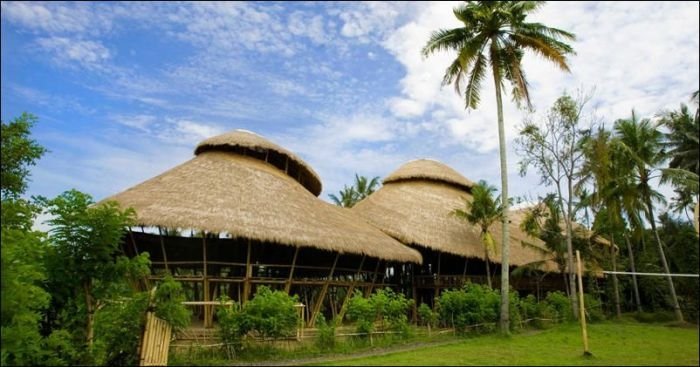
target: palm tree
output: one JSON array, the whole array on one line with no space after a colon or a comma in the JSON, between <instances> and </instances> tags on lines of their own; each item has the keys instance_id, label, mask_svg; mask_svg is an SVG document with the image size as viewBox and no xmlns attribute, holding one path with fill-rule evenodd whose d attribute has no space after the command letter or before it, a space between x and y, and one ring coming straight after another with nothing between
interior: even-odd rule
<instances>
[{"instance_id":1,"label":"palm tree","mask_svg":"<svg viewBox=\"0 0 700 367\"><path fill-rule=\"evenodd\" d=\"M354 188L357 195L356 197L357 201L361 200L375 192L379 185L379 177L377 176L369 180L364 176L359 176L355 173L355 184Z\"/></svg>"},{"instance_id":2,"label":"palm tree","mask_svg":"<svg viewBox=\"0 0 700 367\"><path fill-rule=\"evenodd\" d=\"M366 177L355 174L355 184L349 187L345 185L343 190L339 191L339 197L333 194L329 194L330 199L337 205L343 207L351 207L371 194L376 191L379 184L379 176L375 177L370 180Z\"/></svg>"},{"instance_id":3,"label":"palm tree","mask_svg":"<svg viewBox=\"0 0 700 367\"><path fill-rule=\"evenodd\" d=\"M484 247L487 278L488 287L492 288L492 284L490 272L490 254L496 251L494 240L489 230L490 226L503 215L503 206L499 204L500 197L492 197L496 191L496 187L490 186L486 181L481 181L472 188L472 202L465 201L465 210L459 209L454 209L451 213L455 216L465 220L474 225L480 226L480 237Z\"/></svg>"},{"instance_id":4,"label":"palm tree","mask_svg":"<svg viewBox=\"0 0 700 367\"><path fill-rule=\"evenodd\" d=\"M339 191L339 197L333 194L329 194L330 199L337 205L341 207L346 207L348 208L353 206L357 201L356 199L357 195L353 186L349 187L348 186L344 186L343 190Z\"/></svg>"},{"instance_id":5,"label":"palm tree","mask_svg":"<svg viewBox=\"0 0 700 367\"><path fill-rule=\"evenodd\" d=\"M422 54L426 57L434 52L452 50L457 52L457 58L447 67L442 83L446 85L454 83L455 90L461 95L463 81L467 83L464 92L466 107L475 109L479 105L481 84L486 74L486 70L490 65L496 92L500 158L502 203L504 211L502 219L502 259L500 328L503 333L509 333L509 277L508 189L505 133L503 120L502 89L506 80L512 87L511 95L518 104L523 100L531 107L528 85L522 66L522 59L526 49L531 51L552 62L563 70L569 71L566 55L573 53L573 48L559 39L574 40L575 36L571 33L537 23L525 22L527 15L534 12L544 4L539 1L469 1L453 9L454 16L464 24L463 28L443 29L433 32L429 40L422 50Z\"/></svg>"},{"instance_id":6,"label":"palm tree","mask_svg":"<svg viewBox=\"0 0 700 367\"><path fill-rule=\"evenodd\" d=\"M660 257L665 273L670 274L670 270L666 258L662 243L656 227L653 205L653 201L664 202L663 196L651 186L650 181L654 176L655 171L666 159L666 155L663 150L663 135L649 119L639 120L633 110L630 119L617 120L614 127L616 135L615 146L625 158L620 164L628 163L629 172L637 184L637 195L642 201L646 218L652 227L658 247ZM673 281L669 275L667 279L677 320L682 323L683 317L677 298Z\"/></svg>"}]
</instances>

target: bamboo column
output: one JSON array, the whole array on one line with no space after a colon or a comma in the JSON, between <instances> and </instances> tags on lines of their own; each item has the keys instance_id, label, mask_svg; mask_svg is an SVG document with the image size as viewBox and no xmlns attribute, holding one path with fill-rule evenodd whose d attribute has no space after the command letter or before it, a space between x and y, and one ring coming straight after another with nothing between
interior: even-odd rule
<instances>
[{"instance_id":1,"label":"bamboo column","mask_svg":"<svg viewBox=\"0 0 700 367\"><path fill-rule=\"evenodd\" d=\"M584 356L590 356L591 354L588 347L588 340L586 324L585 311L584 299L582 277L582 269L580 257L580 253L577 249L576 253L577 263L578 282L579 302L579 318L581 323L582 331L582 335L584 347Z\"/></svg>"},{"instance_id":2,"label":"bamboo column","mask_svg":"<svg viewBox=\"0 0 700 367\"><path fill-rule=\"evenodd\" d=\"M374 272L373 276L372 281L367 289L365 293L365 297L369 297L370 296L372 292L378 275L378 271L382 260L377 259L377 263Z\"/></svg>"},{"instance_id":3,"label":"bamboo column","mask_svg":"<svg viewBox=\"0 0 700 367\"><path fill-rule=\"evenodd\" d=\"M356 286L358 278L360 275L365 259L366 255L363 255L359 266L356 274L347 292L340 310L336 319L336 324L339 325L341 324L345 314L347 310L347 305L349 300L352 296L352 294Z\"/></svg>"},{"instance_id":4,"label":"bamboo column","mask_svg":"<svg viewBox=\"0 0 700 367\"><path fill-rule=\"evenodd\" d=\"M210 301L209 296L209 284L208 280L207 259L206 233L205 231L204 231L202 232L203 258L203 293L204 301L206 302ZM203 307L204 309L204 328L209 328L212 326L209 324L210 316L209 318L210 310L209 306L205 304Z\"/></svg>"},{"instance_id":5,"label":"bamboo column","mask_svg":"<svg viewBox=\"0 0 700 367\"><path fill-rule=\"evenodd\" d=\"M290 273L286 282L285 287L285 291L288 295L290 292L292 283L293 273L294 275L295 266L300 247L296 247L293 257L292 265L290 271Z\"/></svg>"},{"instance_id":6,"label":"bamboo column","mask_svg":"<svg viewBox=\"0 0 700 367\"><path fill-rule=\"evenodd\" d=\"M249 298L250 293L251 289L252 267L251 262L251 241L252 240L248 239L247 248L246 271L246 275L244 279L244 285L243 298L241 304L245 304Z\"/></svg>"},{"instance_id":7,"label":"bamboo column","mask_svg":"<svg viewBox=\"0 0 700 367\"><path fill-rule=\"evenodd\" d=\"M316 319L321 308L327 291L335 270L340 253L338 253L335 258L334 262L329 274L328 278L324 284L320 293L315 303L313 311L309 320L309 327L313 327L315 323Z\"/></svg>"},{"instance_id":8,"label":"bamboo column","mask_svg":"<svg viewBox=\"0 0 700 367\"><path fill-rule=\"evenodd\" d=\"M170 273L169 272L169 267L168 265L166 252L164 244L164 240L160 226L158 226L159 237L160 239L160 243L163 259L165 266L166 272Z\"/></svg>"}]
</instances>

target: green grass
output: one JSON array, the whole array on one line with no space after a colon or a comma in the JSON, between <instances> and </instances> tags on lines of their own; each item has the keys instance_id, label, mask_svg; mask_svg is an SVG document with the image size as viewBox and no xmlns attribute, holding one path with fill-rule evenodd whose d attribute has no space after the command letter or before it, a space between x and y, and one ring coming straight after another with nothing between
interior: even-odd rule
<instances>
[{"instance_id":1,"label":"green grass","mask_svg":"<svg viewBox=\"0 0 700 367\"><path fill-rule=\"evenodd\" d=\"M593 357L582 357L582 343L580 329L576 324L559 325L551 329L538 332L527 332L507 337L492 335L471 338L459 343L378 356L323 363L333 365L695 365L699 365L698 328L676 327L653 324L644 324L625 322L607 322L589 325L589 344Z\"/></svg>"}]
</instances>

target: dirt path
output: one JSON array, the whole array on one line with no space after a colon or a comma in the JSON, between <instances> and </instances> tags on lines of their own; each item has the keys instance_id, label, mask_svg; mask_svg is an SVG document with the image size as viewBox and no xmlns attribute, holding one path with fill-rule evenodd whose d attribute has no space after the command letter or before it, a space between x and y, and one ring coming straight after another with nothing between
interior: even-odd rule
<instances>
[{"instance_id":1,"label":"dirt path","mask_svg":"<svg viewBox=\"0 0 700 367\"><path fill-rule=\"evenodd\" d=\"M400 352L408 351L419 348L447 345L462 342L466 339L453 339L449 340L432 342L419 342L411 343L399 346L376 348L356 353L348 354L335 354L316 357L282 360L259 361L253 362L232 364L229 366L285 366L302 365L306 364L331 362L364 357L377 356Z\"/></svg>"}]
</instances>

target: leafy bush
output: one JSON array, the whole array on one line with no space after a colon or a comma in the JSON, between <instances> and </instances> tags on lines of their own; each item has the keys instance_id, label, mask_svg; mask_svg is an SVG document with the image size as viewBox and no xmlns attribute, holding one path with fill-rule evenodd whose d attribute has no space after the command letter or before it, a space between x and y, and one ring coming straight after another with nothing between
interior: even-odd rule
<instances>
[{"instance_id":1,"label":"leafy bush","mask_svg":"<svg viewBox=\"0 0 700 367\"><path fill-rule=\"evenodd\" d=\"M332 321L327 323L323 315L319 315L316 324L318 331L317 337L315 342L317 347L321 350L325 350L324 351L332 349L335 345L335 323Z\"/></svg>"},{"instance_id":2,"label":"leafy bush","mask_svg":"<svg viewBox=\"0 0 700 367\"><path fill-rule=\"evenodd\" d=\"M348 320L356 322L356 331L359 333L369 333L373 331L374 326L373 324L376 318L376 310L367 298L364 298L361 291L357 290L356 289L348 304L347 316Z\"/></svg>"},{"instance_id":3,"label":"leafy bush","mask_svg":"<svg viewBox=\"0 0 700 367\"><path fill-rule=\"evenodd\" d=\"M635 312L634 317L637 321L646 323L665 322L669 322L675 320L675 314L671 311L662 311L658 312Z\"/></svg>"},{"instance_id":4,"label":"leafy bush","mask_svg":"<svg viewBox=\"0 0 700 367\"><path fill-rule=\"evenodd\" d=\"M446 325L450 325L460 332L466 332L469 326L483 324L477 329L486 330L491 330L495 327L490 323L494 323L498 320L500 300L500 296L498 292L484 285L468 283L461 289L444 291L438 300L438 307L441 321Z\"/></svg>"},{"instance_id":5,"label":"leafy bush","mask_svg":"<svg viewBox=\"0 0 700 367\"><path fill-rule=\"evenodd\" d=\"M180 282L175 281L171 275L167 275L163 281L161 281L156 290L153 301L155 304L155 315L169 323L174 330L179 330L183 329L189 325L191 320L191 311L181 303L186 300L184 291Z\"/></svg>"},{"instance_id":6,"label":"leafy bush","mask_svg":"<svg viewBox=\"0 0 700 367\"><path fill-rule=\"evenodd\" d=\"M418 309L418 315L420 320L423 325L430 327L434 327L438 320L439 315L432 310L426 303L422 303Z\"/></svg>"},{"instance_id":7,"label":"leafy bush","mask_svg":"<svg viewBox=\"0 0 700 367\"><path fill-rule=\"evenodd\" d=\"M590 294L584 293L584 301L587 318L590 322L596 322L600 321L605 320L605 315L602 308L602 302L597 298Z\"/></svg>"},{"instance_id":8,"label":"leafy bush","mask_svg":"<svg viewBox=\"0 0 700 367\"><path fill-rule=\"evenodd\" d=\"M260 286L252 300L248 301L243 307L244 319L244 326L255 332L263 338L278 338L293 335L299 322L299 318L294 305L299 302L297 296L289 296L286 292L280 291L274 291L265 286Z\"/></svg>"},{"instance_id":9,"label":"leafy bush","mask_svg":"<svg viewBox=\"0 0 700 367\"><path fill-rule=\"evenodd\" d=\"M139 362L137 349L144 329L146 312L148 307L149 293L141 292L132 298L108 303L95 314L95 342L93 356L95 363L101 365L135 365Z\"/></svg>"},{"instance_id":10,"label":"leafy bush","mask_svg":"<svg viewBox=\"0 0 700 367\"><path fill-rule=\"evenodd\" d=\"M242 346L242 339L248 330L244 317L239 304L235 303L231 305L225 305L217 309L216 314L218 320L217 327L219 336L225 345L225 349L229 356L229 358L233 358L236 352L240 350ZM219 299L223 303L229 301L228 297L224 296Z\"/></svg>"},{"instance_id":11,"label":"leafy bush","mask_svg":"<svg viewBox=\"0 0 700 367\"><path fill-rule=\"evenodd\" d=\"M555 291L553 292L548 292L545 301L552 307L556 314L556 318L559 322L563 322L573 320L573 316L570 299L563 293L559 291Z\"/></svg>"}]
</instances>

